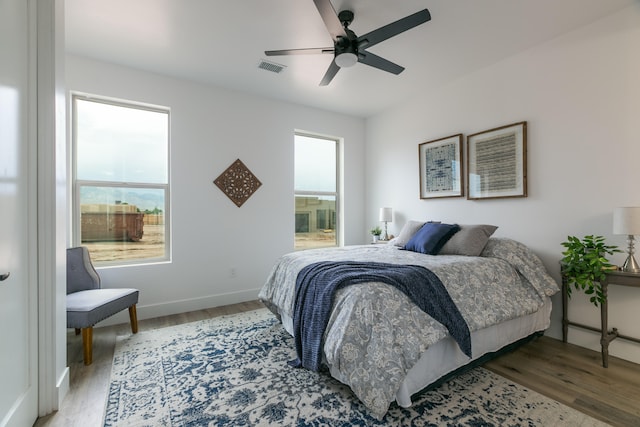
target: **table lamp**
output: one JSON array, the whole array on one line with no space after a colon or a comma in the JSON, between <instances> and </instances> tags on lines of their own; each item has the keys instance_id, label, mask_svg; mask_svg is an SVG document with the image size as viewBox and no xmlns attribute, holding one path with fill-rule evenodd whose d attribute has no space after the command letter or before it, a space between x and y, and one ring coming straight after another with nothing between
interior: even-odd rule
<instances>
[{"instance_id":1,"label":"table lamp","mask_svg":"<svg viewBox=\"0 0 640 427\"><path fill-rule=\"evenodd\" d=\"M619 207L614 210L613 221L613 234L623 234L628 236L628 255L622 267L622 272L640 273L640 267L634 257L634 236L640 234L640 207Z\"/></svg>"},{"instance_id":2,"label":"table lamp","mask_svg":"<svg viewBox=\"0 0 640 427\"><path fill-rule=\"evenodd\" d=\"M392 208L388 207L382 207L384 208L380 208L379 217L379 221L384 222L384 234L382 238L382 240L389 240L387 225L388 222L392 222Z\"/></svg>"}]
</instances>

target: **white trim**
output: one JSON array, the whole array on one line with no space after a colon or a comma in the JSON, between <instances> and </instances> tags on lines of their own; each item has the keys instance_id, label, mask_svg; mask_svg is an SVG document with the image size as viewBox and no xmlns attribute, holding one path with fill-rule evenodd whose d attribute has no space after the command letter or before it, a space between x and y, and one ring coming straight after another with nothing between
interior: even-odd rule
<instances>
[{"instance_id":1,"label":"white trim","mask_svg":"<svg viewBox=\"0 0 640 427\"><path fill-rule=\"evenodd\" d=\"M27 281L29 289L28 306L28 320L34 324L28 327L28 344L29 354L25 355L29 360L29 369L30 375L29 380L34 396L30 397L25 396L29 413L22 415L29 419L38 413L37 403L40 391L40 385L38 363L40 329L38 323L39 316L38 309L38 260L37 203L37 145L38 127L37 120L38 116L37 95L37 46L38 26L37 11L38 5L37 0L29 0L27 4L29 25L28 32L29 39L28 44L28 108L27 112L28 128L28 155L27 213L28 233L27 238L28 266Z\"/></svg>"},{"instance_id":2,"label":"white trim","mask_svg":"<svg viewBox=\"0 0 640 427\"><path fill-rule=\"evenodd\" d=\"M71 90L69 92L69 100L72 105L75 98L93 102L101 103L123 107L145 110L168 114L171 112L171 108L163 105L146 103L122 98L118 98Z\"/></svg>"},{"instance_id":3,"label":"white trim","mask_svg":"<svg viewBox=\"0 0 640 427\"><path fill-rule=\"evenodd\" d=\"M164 303L145 305L138 305L137 310L138 320L162 317L164 316L206 309L214 307L229 305L258 299L259 289L251 289L251 290L206 296L172 301ZM128 312L125 310L97 324L96 327L100 327L125 323L129 323Z\"/></svg>"},{"instance_id":4,"label":"white trim","mask_svg":"<svg viewBox=\"0 0 640 427\"><path fill-rule=\"evenodd\" d=\"M57 407L60 408L65 397L69 391L70 387L70 371L69 367L66 367L57 382L56 385L57 394L58 398Z\"/></svg>"},{"instance_id":5,"label":"white trim","mask_svg":"<svg viewBox=\"0 0 640 427\"><path fill-rule=\"evenodd\" d=\"M295 212L295 198L299 196L331 196L335 197L336 226L336 246L340 247L344 245L344 205L343 201L344 187L343 183L344 169L343 159L344 151L344 138L315 133L301 130L294 130L294 144L297 136L317 139L321 139L335 143L335 158L336 164L335 191L296 190L294 184L294 214Z\"/></svg>"},{"instance_id":6,"label":"white trim","mask_svg":"<svg viewBox=\"0 0 640 427\"><path fill-rule=\"evenodd\" d=\"M57 410L68 388L68 375L66 371L66 330L65 317L66 273L66 153L65 109L63 83L64 69L64 0L34 1L36 10L37 64L33 66L37 74L37 258L38 298L38 414L43 416Z\"/></svg>"},{"instance_id":7,"label":"white trim","mask_svg":"<svg viewBox=\"0 0 640 427\"><path fill-rule=\"evenodd\" d=\"M131 265L143 265L167 262L172 262L171 237L171 113L170 107L149 104L74 91L69 91L68 112L70 116L69 129L70 163L72 167L68 171L71 196L70 235L69 240L72 246L81 246L81 218L80 191L81 187L107 187L119 189L126 188L148 190L162 190L164 199L163 213L164 219L164 254L160 257L150 258L120 259L113 261L94 261L95 267L125 267ZM167 134L166 158L167 162L166 183L140 182L110 181L83 179L77 179L77 172L78 161L76 153L79 141L77 136L78 116L77 101L81 101L161 114L166 114Z\"/></svg>"}]
</instances>

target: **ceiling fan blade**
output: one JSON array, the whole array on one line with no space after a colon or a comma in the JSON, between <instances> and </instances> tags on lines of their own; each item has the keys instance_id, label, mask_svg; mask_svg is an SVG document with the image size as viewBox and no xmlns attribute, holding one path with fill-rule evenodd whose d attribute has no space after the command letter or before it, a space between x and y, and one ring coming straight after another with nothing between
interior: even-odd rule
<instances>
[{"instance_id":1,"label":"ceiling fan blade","mask_svg":"<svg viewBox=\"0 0 640 427\"><path fill-rule=\"evenodd\" d=\"M334 47L327 47L325 48L313 48L293 49L277 50L265 51L265 55L270 56L290 55L309 54L325 54L329 53L334 54Z\"/></svg>"},{"instance_id":2,"label":"ceiling fan blade","mask_svg":"<svg viewBox=\"0 0 640 427\"><path fill-rule=\"evenodd\" d=\"M336 41L340 37L347 37L346 32L342 24L339 19L337 14L330 1L331 0L314 0L314 3L318 11L322 18L327 29L333 40Z\"/></svg>"},{"instance_id":3,"label":"ceiling fan blade","mask_svg":"<svg viewBox=\"0 0 640 427\"><path fill-rule=\"evenodd\" d=\"M405 68L381 57L376 55L369 52L364 52L360 51L358 55L358 62L395 74L400 74Z\"/></svg>"},{"instance_id":4,"label":"ceiling fan blade","mask_svg":"<svg viewBox=\"0 0 640 427\"><path fill-rule=\"evenodd\" d=\"M358 46L361 49L368 48L385 40L430 20L431 16L427 8L394 22L379 28L357 38Z\"/></svg>"},{"instance_id":5,"label":"ceiling fan blade","mask_svg":"<svg viewBox=\"0 0 640 427\"><path fill-rule=\"evenodd\" d=\"M324 76L321 82L320 81L320 86L327 86L335 76L340 69L340 68L335 62L335 58L331 63Z\"/></svg>"}]
</instances>

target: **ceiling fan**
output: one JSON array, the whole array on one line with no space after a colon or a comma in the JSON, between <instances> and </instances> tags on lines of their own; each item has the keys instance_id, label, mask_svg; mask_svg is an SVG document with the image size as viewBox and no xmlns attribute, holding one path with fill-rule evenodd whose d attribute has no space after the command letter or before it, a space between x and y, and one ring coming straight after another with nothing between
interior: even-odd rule
<instances>
[{"instance_id":1,"label":"ceiling fan","mask_svg":"<svg viewBox=\"0 0 640 427\"><path fill-rule=\"evenodd\" d=\"M334 58L320 83L320 87L328 85L341 68L353 66L358 62L398 75L405 68L365 50L385 40L430 20L431 18L429 11L425 9L379 28L359 37L347 27L353 22L354 14L349 10L343 10L338 15L329 0L314 0L315 5L319 12L329 33L334 41L334 47L278 50L265 51L266 56L309 54L325 54L330 53L334 54Z\"/></svg>"}]
</instances>

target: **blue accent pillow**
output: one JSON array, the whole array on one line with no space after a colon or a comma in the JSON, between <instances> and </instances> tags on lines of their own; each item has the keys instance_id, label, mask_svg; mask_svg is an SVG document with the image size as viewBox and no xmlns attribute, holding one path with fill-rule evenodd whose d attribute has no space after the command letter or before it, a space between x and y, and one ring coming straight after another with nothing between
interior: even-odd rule
<instances>
[{"instance_id":1,"label":"blue accent pillow","mask_svg":"<svg viewBox=\"0 0 640 427\"><path fill-rule=\"evenodd\" d=\"M403 249L431 255L436 255L445 244L454 234L460 230L460 227L456 224L426 223L411 237Z\"/></svg>"}]
</instances>

